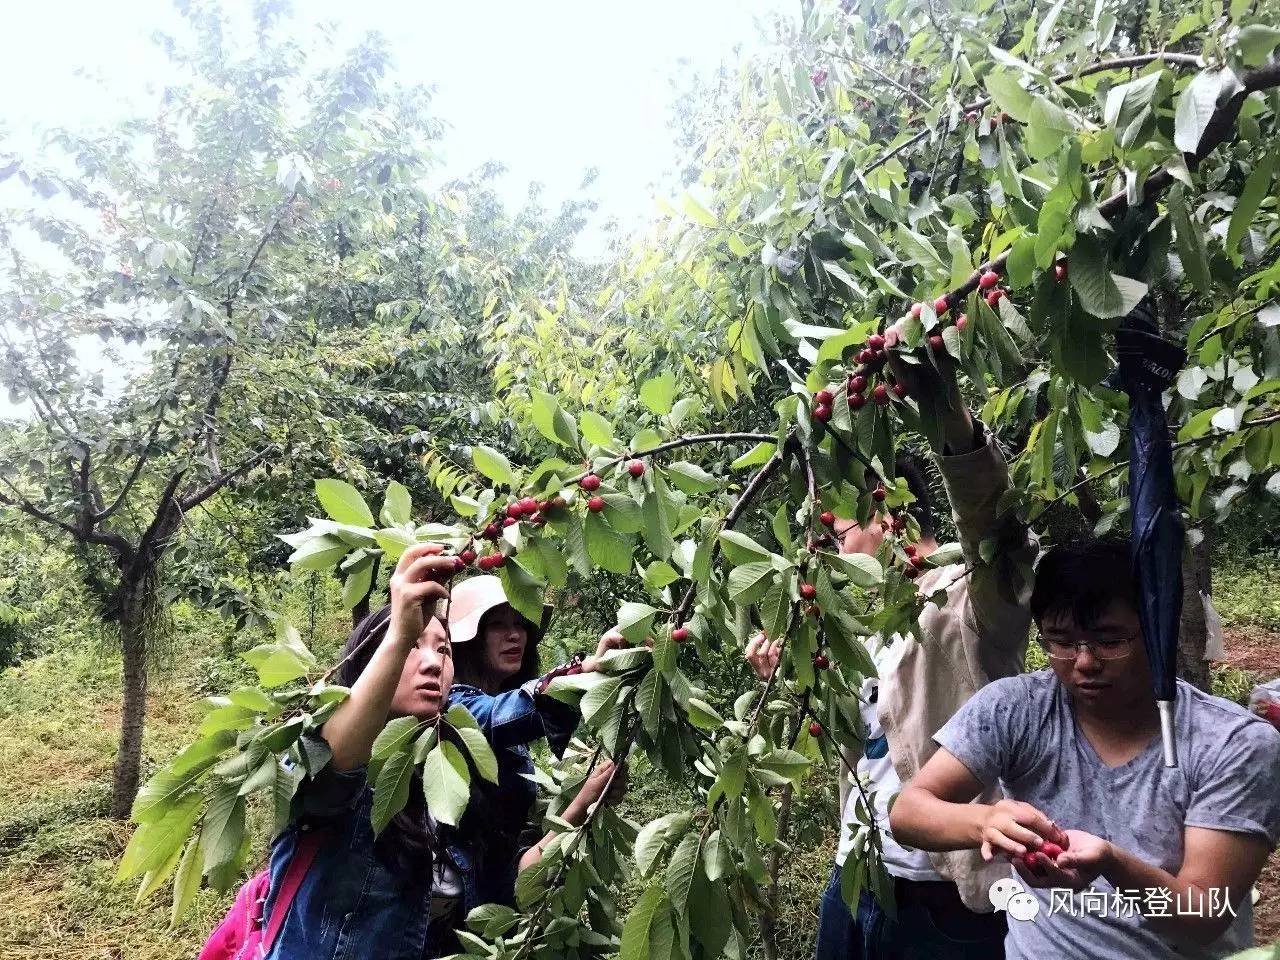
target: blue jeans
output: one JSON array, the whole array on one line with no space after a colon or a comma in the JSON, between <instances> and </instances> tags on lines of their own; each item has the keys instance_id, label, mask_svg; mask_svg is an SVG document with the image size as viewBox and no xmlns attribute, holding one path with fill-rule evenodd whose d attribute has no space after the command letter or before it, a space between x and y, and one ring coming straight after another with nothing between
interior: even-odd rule
<instances>
[{"instance_id":1,"label":"blue jeans","mask_svg":"<svg viewBox=\"0 0 1280 960\"><path fill-rule=\"evenodd\" d=\"M815 960L1003 960L1006 923L1003 914L979 915L965 909L956 892L954 903L926 903L915 893L923 887L937 888L942 885L900 880L896 881L897 917L886 915L871 894L861 893L856 918L845 904L840 891L840 867L836 865L821 900Z\"/></svg>"}]
</instances>

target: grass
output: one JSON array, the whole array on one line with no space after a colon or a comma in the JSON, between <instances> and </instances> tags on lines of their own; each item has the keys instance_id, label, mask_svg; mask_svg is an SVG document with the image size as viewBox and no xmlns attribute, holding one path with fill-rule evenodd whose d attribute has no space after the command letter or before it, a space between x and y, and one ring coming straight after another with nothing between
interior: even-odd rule
<instances>
[{"instance_id":1,"label":"grass","mask_svg":"<svg viewBox=\"0 0 1280 960\"><path fill-rule=\"evenodd\" d=\"M1226 625L1256 627L1280 633L1280 593L1276 593L1275 584L1280 581L1280 552L1273 550L1261 550L1249 555L1233 553L1227 555L1214 565L1213 578L1213 601Z\"/></svg>"}]
</instances>

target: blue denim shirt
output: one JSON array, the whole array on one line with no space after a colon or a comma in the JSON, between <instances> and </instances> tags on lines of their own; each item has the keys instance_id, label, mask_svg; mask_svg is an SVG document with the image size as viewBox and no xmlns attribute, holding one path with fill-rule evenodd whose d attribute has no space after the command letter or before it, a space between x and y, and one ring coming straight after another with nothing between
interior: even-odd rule
<instances>
[{"instance_id":1,"label":"blue denim shirt","mask_svg":"<svg viewBox=\"0 0 1280 960\"><path fill-rule=\"evenodd\" d=\"M300 785L290 825L273 841L270 864L271 883L264 916L268 921L289 864L305 831L324 831L314 860L304 878L267 960L421 960L454 952L458 948L442 938L448 931L430 929L430 883L412 884L376 857L371 819L372 791L363 768L340 772L330 766ZM467 842L458 842L447 848L458 869L463 885L462 914L482 903L477 890L494 882L479 874Z\"/></svg>"},{"instance_id":2,"label":"blue denim shirt","mask_svg":"<svg viewBox=\"0 0 1280 960\"><path fill-rule=\"evenodd\" d=\"M473 685L454 683L448 703L463 705L476 720L493 750L498 764L498 784L488 791L486 810L489 815L482 827L485 836L483 861L492 867L483 871L478 886L481 902L514 904L514 886L522 844L520 836L528 824L537 789L529 777L534 768L528 745L545 737L556 756L562 755L577 726L579 715L575 709L559 701L535 693L540 677L512 690L491 696Z\"/></svg>"}]
</instances>

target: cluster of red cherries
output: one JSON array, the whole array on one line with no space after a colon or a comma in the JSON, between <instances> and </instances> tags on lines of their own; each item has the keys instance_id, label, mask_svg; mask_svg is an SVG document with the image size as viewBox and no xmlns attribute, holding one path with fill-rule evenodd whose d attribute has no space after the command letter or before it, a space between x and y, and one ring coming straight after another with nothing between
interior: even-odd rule
<instances>
[{"instance_id":1,"label":"cluster of red cherries","mask_svg":"<svg viewBox=\"0 0 1280 960\"><path fill-rule=\"evenodd\" d=\"M857 412L867 404L869 386L871 402L884 407L891 402L891 397L902 399L908 395L906 387L902 383L889 381L882 373L887 362L886 341L882 334L877 333L869 336L855 358L859 366L847 377L845 389L850 409ZM821 389L815 393L811 415L816 422L827 423L833 415L834 393L829 389ZM881 382L872 384L873 378L881 376Z\"/></svg>"}]
</instances>

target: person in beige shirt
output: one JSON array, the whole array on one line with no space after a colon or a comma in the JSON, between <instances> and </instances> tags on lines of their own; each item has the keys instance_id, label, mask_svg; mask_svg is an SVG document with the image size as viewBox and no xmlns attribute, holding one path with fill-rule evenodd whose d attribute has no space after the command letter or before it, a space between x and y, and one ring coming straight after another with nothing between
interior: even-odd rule
<instances>
[{"instance_id":1,"label":"person in beige shirt","mask_svg":"<svg viewBox=\"0 0 1280 960\"><path fill-rule=\"evenodd\" d=\"M862 758L846 758L872 800L887 867L895 882L896 917L888 915L870 894L863 893L855 914L843 903L839 874L853 843L853 811L857 795L846 776L841 777L842 836L830 882L821 901L816 960L951 960L989 960L1002 957L1006 922L988 900L989 885L1008 873L984 862L977 852L933 853L910 849L895 842L889 829L888 806L897 793L938 748L931 738L971 696L992 680L1022 672L1030 620L1028 600L1036 543L1024 525L1011 516L999 517L996 507L1010 483L1006 464L993 439L966 408L955 380L953 364L943 356L936 371L930 363L908 364L891 352L890 367L912 396L933 398L941 414L941 440L933 453L947 489L965 562L927 570L917 582L923 596L946 590L945 605L926 604L919 621L921 637L872 637L867 643L880 676L866 680L861 691L867 745ZM918 467L904 457L897 467L916 499L910 510L922 527L917 553L926 556L936 549L928 491ZM841 552L876 554L885 533L877 522L866 527L850 522L837 527ZM767 678L777 665L782 642L750 641L746 654L757 674ZM981 543L991 540L998 548L989 563L981 559ZM890 329L886 339L891 349L897 341L897 331Z\"/></svg>"}]
</instances>

